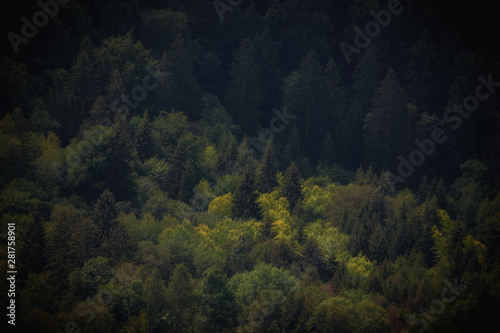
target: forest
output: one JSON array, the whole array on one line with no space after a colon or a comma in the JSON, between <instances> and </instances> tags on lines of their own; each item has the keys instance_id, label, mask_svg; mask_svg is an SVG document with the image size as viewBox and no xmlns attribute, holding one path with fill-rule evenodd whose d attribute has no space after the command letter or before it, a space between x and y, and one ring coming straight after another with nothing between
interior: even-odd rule
<instances>
[{"instance_id":1,"label":"forest","mask_svg":"<svg viewBox=\"0 0 500 333\"><path fill-rule=\"evenodd\" d=\"M493 3L482 1L461 5L455 1L407 0L107 0L26 0L3 9L0 67L0 227L1 307L8 332L148 332L326 332L393 333L494 331L500 306L500 114L498 110L500 67Z\"/></svg>"}]
</instances>

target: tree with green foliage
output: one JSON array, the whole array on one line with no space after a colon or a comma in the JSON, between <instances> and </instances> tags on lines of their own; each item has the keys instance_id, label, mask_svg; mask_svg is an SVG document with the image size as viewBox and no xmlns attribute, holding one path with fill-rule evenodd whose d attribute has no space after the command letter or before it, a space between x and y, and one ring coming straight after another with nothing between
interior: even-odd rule
<instances>
[{"instance_id":1,"label":"tree with green foliage","mask_svg":"<svg viewBox=\"0 0 500 333\"><path fill-rule=\"evenodd\" d=\"M411 133L408 133L408 127L407 102L404 91L398 81L394 70L390 69L377 90L375 94L371 111L366 115L364 127L366 154L366 161L378 171L391 168L397 161L396 157L405 152L404 150L408 145Z\"/></svg>"},{"instance_id":2,"label":"tree with green foliage","mask_svg":"<svg viewBox=\"0 0 500 333\"><path fill-rule=\"evenodd\" d=\"M283 175L282 179L280 181L279 191L281 196L285 197L287 199L290 206L290 211L293 212L298 208L300 209L301 201L303 199L302 190L302 184L300 172L297 166L292 162L287 169Z\"/></svg>"},{"instance_id":3,"label":"tree with green foliage","mask_svg":"<svg viewBox=\"0 0 500 333\"><path fill-rule=\"evenodd\" d=\"M165 318L167 302L165 285L161 277L160 271L156 268L145 278L142 288L142 299L145 305L145 312L147 317L148 327L148 332L160 331L166 328Z\"/></svg>"},{"instance_id":4,"label":"tree with green foliage","mask_svg":"<svg viewBox=\"0 0 500 333\"><path fill-rule=\"evenodd\" d=\"M273 149L270 143L268 143L265 148L262 160L256 174L256 185L258 190L262 193L267 193L272 192L277 185L278 185L276 177L277 171L276 163Z\"/></svg>"},{"instance_id":5,"label":"tree with green foliage","mask_svg":"<svg viewBox=\"0 0 500 333\"><path fill-rule=\"evenodd\" d=\"M242 172L240 176L240 180L236 191L233 195L233 214L235 217L247 219L252 218L258 218L259 213L258 206L256 201L258 197L255 187L253 171L249 167L245 167Z\"/></svg>"},{"instance_id":6,"label":"tree with green foliage","mask_svg":"<svg viewBox=\"0 0 500 333\"><path fill-rule=\"evenodd\" d=\"M224 276L216 269L212 268L204 272L203 277L198 286L196 294L198 299L198 303L200 307L200 322L202 331L209 332L223 332L228 331L236 324L236 317L238 310L233 292L227 286Z\"/></svg>"},{"instance_id":7,"label":"tree with green foliage","mask_svg":"<svg viewBox=\"0 0 500 333\"><path fill-rule=\"evenodd\" d=\"M196 303L194 282L188 269L181 263L174 270L170 278L168 286L166 290L167 306L173 318L172 328L177 332L190 332L194 327L193 317L195 314L195 305Z\"/></svg>"}]
</instances>

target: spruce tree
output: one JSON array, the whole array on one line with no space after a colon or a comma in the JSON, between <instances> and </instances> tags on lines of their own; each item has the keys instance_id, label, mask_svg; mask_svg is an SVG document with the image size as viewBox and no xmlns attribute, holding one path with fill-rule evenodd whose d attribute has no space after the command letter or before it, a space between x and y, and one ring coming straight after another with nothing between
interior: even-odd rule
<instances>
[{"instance_id":1,"label":"spruce tree","mask_svg":"<svg viewBox=\"0 0 500 333\"><path fill-rule=\"evenodd\" d=\"M326 77L315 52L311 49L302 60L299 70L293 73L284 80L284 89L283 96L284 104L287 109L287 113L297 115L294 123L297 127L300 135L303 139L304 145L308 147L308 151L304 151L304 155L311 158L316 158L320 156L324 136L327 129L327 114L333 112L331 100L328 89L329 83ZM333 68L329 68L329 74L333 73Z\"/></svg>"},{"instance_id":2,"label":"spruce tree","mask_svg":"<svg viewBox=\"0 0 500 333\"><path fill-rule=\"evenodd\" d=\"M294 212L296 208L300 208L298 206L303 196L302 193L302 188L300 172L297 166L292 162L289 166L285 172L281 181L280 188L280 194L288 200L290 207L290 211Z\"/></svg>"},{"instance_id":3,"label":"spruce tree","mask_svg":"<svg viewBox=\"0 0 500 333\"><path fill-rule=\"evenodd\" d=\"M108 239L117 222L118 211L113 193L106 189L100 196L96 202L92 214L92 219L96 226L99 237L102 241Z\"/></svg>"},{"instance_id":4,"label":"spruce tree","mask_svg":"<svg viewBox=\"0 0 500 333\"><path fill-rule=\"evenodd\" d=\"M265 148L264 152L260 166L257 171L256 183L258 191L262 193L267 193L272 192L277 185L277 181L276 177L277 169L275 160L274 153L272 146L268 143Z\"/></svg>"},{"instance_id":5,"label":"spruce tree","mask_svg":"<svg viewBox=\"0 0 500 333\"><path fill-rule=\"evenodd\" d=\"M258 214L259 210L256 201L258 196L255 190L255 186L251 167L246 167L241 174L240 179L237 190L234 194L233 199L234 203L233 208L233 216L246 219L253 218L259 218Z\"/></svg>"},{"instance_id":6,"label":"spruce tree","mask_svg":"<svg viewBox=\"0 0 500 333\"><path fill-rule=\"evenodd\" d=\"M397 156L403 153L408 144L409 131L408 128L408 105L405 93L398 81L394 70L391 68L377 90L374 98L372 111L365 118L365 124L364 129L366 153L365 159L377 172L383 169L392 169L397 161Z\"/></svg>"}]
</instances>

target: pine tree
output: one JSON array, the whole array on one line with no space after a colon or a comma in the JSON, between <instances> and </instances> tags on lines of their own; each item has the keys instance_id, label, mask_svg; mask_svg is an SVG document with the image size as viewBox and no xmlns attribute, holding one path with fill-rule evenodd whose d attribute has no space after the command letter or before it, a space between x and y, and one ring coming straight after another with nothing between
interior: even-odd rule
<instances>
[{"instance_id":1,"label":"pine tree","mask_svg":"<svg viewBox=\"0 0 500 333\"><path fill-rule=\"evenodd\" d=\"M110 105L106 105L105 98L100 95L94 103L92 108L89 113L89 118L86 122L85 127L90 128L96 125L100 125L107 126L111 124L112 114L111 116Z\"/></svg>"},{"instance_id":2,"label":"pine tree","mask_svg":"<svg viewBox=\"0 0 500 333\"><path fill-rule=\"evenodd\" d=\"M258 197L254 187L254 182L252 168L246 167L240 176L240 180L236 191L233 196L234 205L233 206L233 214L235 217L247 219L252 218L259 218L258 214L259 210L258 205L256 202L257 198Z\"/></svg>"},{"instance_id":3,"label":"pine tree","mask_svg":"<svg viewBox=\"0 0 500 333\"><path fill-rule=\"evenodd\" d=\"M100 196L96 202L92 214L92 219L96 226L99 237L101 241L108 239L117 222L118 211L113 193L106 189Z\"/></svg>"},{"instance_id":4,"label":"pine tree","mask_svg":"<svg viewBox=\"0 0 500 333\"><path fill-rule=\"evenodd\" d=\"M393 168L397 155L404 153L404 149L408 146L409 137L408 128L408 116L406 96L396 77L394 70L390 69L377 91L374 98L373 107L370 113L366 116L364 129L366 153L366 160L373 166L376 171Z\"/></svg>"},{"instance_id":5,"label":"pine tree","mask_svg":"<svg viewBox=\"0 0 500 333\"><path fill-rule=\"evenodd\" d=\"M377 87L383 78L384 69L382 61L380 59L380 51L377 47L370 43L357 63L353 74L352 81L353 82L352 87L355 93L355 100L360 103L363 118L369 112L372 105L374 95Z\"/></svg>"},{"instance_id":6,"label":"pine tree","mask_svg":"<svg viewBox=\"0 0 500 333\"><path fill-rule=\"evenodd\" d=\"M281 181L280 188L280 194L288 200L290 207L290 211L294 212L296 208L299 208L300 202L303 197L302 192L302 188L300 172L297 166L292 162L289 166L285 172Z\"/></svg>"},{"instance_id":7,"label":"pine tree","mask_svg":"<svg viewBox=\"0 0 500 333\"><path fill-rule=\"evenodd\" d=\"M99 255L103 256L110 259L113 263L129 260L133 257L136 249L136 245L133 241L128 230L127 226L122 222L115 222L112 226L112 228L109 233L109 235L102 243L99 249L97 250Z\"/></svg>"},{"instance_id":8,"label":"pine tree","mask_svg":"<svg viewBox=\"0 0 500 333\"><path fill-rule=\"evenodd\" d=\"M76 209L73 207L69 207L61 210L54 215L51 222L45 225L45 237L46 245L45 252L48 260L47 264L47 268L56 273L58 278L64 279L72 270L76 264L72 257L73 252L71 246L72 225L77 218L78 218Z\"/></svg>"},{"instance_id":9,"label":"pine tree","mask_svg":"<svg viewBox=\"0 0 500 333\"><path fill-rule=\"evenodd\" d=\"M120 72L118 69L114 69L111 75L111 78L107 87L106 88L106 92L103 103L106 107L110 108L112 112L110 121L112 121L116 115L119 109L123 114L126 110L130 110L130 106L128 105L126 101L122 100L122 96L125 96L125 86Z\"/></svg>"},{"instance_id":10,"label":"pine tree","mask_svg":"<svg viewBox=\"0 0 500 333\"><path fill-rule=\"evenodd\" d=\"M273 149L270 143L268 143L265 148L264 152L260 166L257 171L256 183L258 191L262 193L267 193L272 192L277 185L277 181L276 177L277 169Z\"/></svg>"},{"instance_id":11,"label":"pine tree","mask_svg":"<svg viewBox=\"0 0 500 333\"><path fill-rule=\"evenodd\" d=\"M315 52L311 49L302 60L299 70L284 79L284 85L283 100L289 114L298 115L293 124L298 126L299 135L303 138L304 144L308 149L304 153L307 157L316 158L320 156L324 136L327 129L327 114L332 111L331 97L327 89L329 85ZM333 69L334 68L330 68L330 74Z\"/></svg>"}]
</instances>

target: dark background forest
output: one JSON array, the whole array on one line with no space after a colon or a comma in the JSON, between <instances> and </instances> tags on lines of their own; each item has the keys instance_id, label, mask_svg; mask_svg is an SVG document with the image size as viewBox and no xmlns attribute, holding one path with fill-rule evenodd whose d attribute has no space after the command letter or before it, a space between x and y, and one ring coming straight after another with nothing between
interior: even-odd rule
<instances>
[{"instance_id":1,"label":"dark background forest","mask_svg":"<svg viewBox=\"0 0 500 333\"><path fill-rule=\"evenodd\" d=\"M242 0L123 0L18 1L2 8L2 44L0 58L0 227L1 307L8 307L9 236L8 224L15 225L16 317L12 331L29 332L464 332L495 329L500 300L500 115L498 105L500 70L495 9L490 2L363 0L260 1Z\"/></svg>"}]
</instances>

